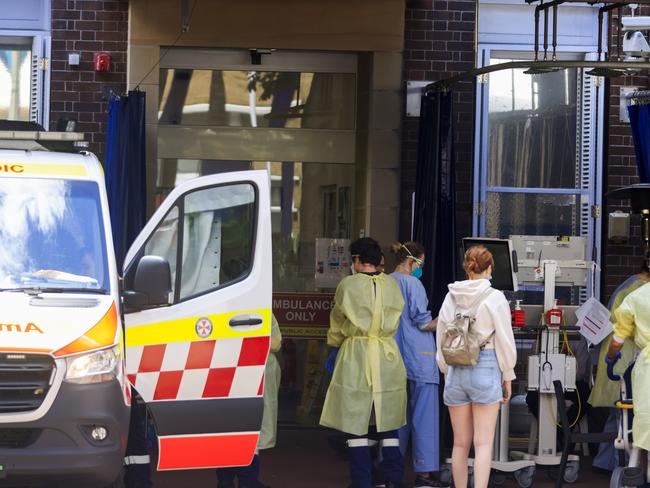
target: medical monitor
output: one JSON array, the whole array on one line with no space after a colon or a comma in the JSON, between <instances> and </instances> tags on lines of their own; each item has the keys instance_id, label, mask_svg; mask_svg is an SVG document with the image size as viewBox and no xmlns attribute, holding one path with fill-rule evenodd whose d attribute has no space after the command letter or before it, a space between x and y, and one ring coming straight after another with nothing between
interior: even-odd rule
<instances>
[{"instance_id":1,"label":"medical monitor","mask_svg":"<svg viewBox=\"0 0 650 488\"><path fill-rule=\"evenodd\" d=\"M463 238L463 254L470 248L478 245L483 246L489 250L493 256L495 264L492 274L492 284L493 288L503 291L511 291L515 292L518 290L517 271L517 259L513 249L512 242L507 239L483 238Z\"/></svg>"}]
</instances>

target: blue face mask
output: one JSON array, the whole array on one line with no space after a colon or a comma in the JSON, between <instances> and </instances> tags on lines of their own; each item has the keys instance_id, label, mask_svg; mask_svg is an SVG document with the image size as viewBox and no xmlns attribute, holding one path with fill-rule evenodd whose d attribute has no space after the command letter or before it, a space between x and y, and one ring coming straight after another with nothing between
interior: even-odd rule
<instances>
[{"instance_id":1,"label":"blue face mask","mask_svg":"<svg viewBox=\"0 0 650 488\"><path fill-rule=\"evenodd\" d=\"M411 275L412 276L418 279L421 279L423 272L422 268L419 267L412 270Z\"/></svg>"}]
</instances>

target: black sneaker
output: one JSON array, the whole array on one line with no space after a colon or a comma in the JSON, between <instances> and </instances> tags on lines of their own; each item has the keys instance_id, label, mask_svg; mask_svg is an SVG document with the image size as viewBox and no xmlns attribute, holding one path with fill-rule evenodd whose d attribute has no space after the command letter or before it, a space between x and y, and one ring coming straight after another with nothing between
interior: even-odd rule
<instances>
[{"instance_id":1,"label":"black sneaker","mask_svg":"<svg viewBox=\"0 0 650 488\"><path fill-rule=\"evenodd\" d=\"M388 481L385 486L387 487L385 488L404 488L404 485L400 482Z\"/></svg>"},{"instance_id":2,"label":"black sneaker","mask_svg":"<svg viewBox=\"0 0 650 488\"><path fill-rule=\"evenodd\" d=\"M450 485L434 479L418 475L415 479L414 488L425 488L429 487L442 488L449 488Z\"/></svg>"}]
</instances>

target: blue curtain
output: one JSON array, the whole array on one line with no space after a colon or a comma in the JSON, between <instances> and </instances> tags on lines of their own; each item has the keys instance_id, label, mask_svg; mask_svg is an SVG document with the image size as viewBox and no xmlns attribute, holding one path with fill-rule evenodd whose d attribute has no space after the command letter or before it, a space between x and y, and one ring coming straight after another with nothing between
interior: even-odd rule
<instances>
[{"instance_id":1,"label":"blue curtain","mask_svg":"<svg viewBox=\"0 0 650 488\"><path fill-rule=\"evenodd\" d=\"M122 269L123 261L129 247L145 224L146 218L146 173L145 134L145 92L132 91L126 96L112 98L109 102L108 127L107 135L105 173L114 245L118 269Z\"/></svg>"},{"instance_id":2,"label":"blue curtain","mask_svg":"<svg viewBox=\"0 0 650 488\"><path fill-rule=\"evenodd\" d=\"M448 290L447 284L454 281L457 263L455 227L455 171L452 118L452 93L427 93L422 97L417 161L414 224L414 238L424 246L426 254L422 281L429 295L431 309L435 315L439 309Z\"/></svg>"},{"instance_id":3,"label":"blue curtain","mask_svg":"<svg viewBox=\"0 0 650 488\"><path fill-rule=\"evenodd\" d=\"M634 105L628 106L628 110L633 137L639 178L641 183L650 183L650 105L646 104Z\"/></svg>"}]
</instances>

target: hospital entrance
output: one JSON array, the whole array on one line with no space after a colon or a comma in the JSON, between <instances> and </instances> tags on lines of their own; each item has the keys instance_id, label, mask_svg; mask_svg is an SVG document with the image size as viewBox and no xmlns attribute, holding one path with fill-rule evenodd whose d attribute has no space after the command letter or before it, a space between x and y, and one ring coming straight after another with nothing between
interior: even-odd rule
<instances>
[{"instance_id":1,"label":"hospital entrance","mask_svg":"<svg viewBox=\"0 0 650 488\"><path fill-rule=\"evenodd\" d=\"M200 175L254 169L268 170L271 188L273 251L273 311L284 335L281 354L282 376L279 405L279 429L315 429L329 379L322 367L327 350L326 335L334 291L340 279L350 273L349 242L364 230L363 190L360 186L366 176L364 169L357 164L358 126L364 123L357 110L368 75L363 56L339 53L306 53L281 51L263 55L263 64L254 64L247 50L202 50L172 49L160 65L157 130L157 158L151 164L156 175L152 198L157 205L178 183ZM237 255L222 256L222 266L237 266ZM198 64L187 62L199 58Z\"/></svg>"}]
</instances>

